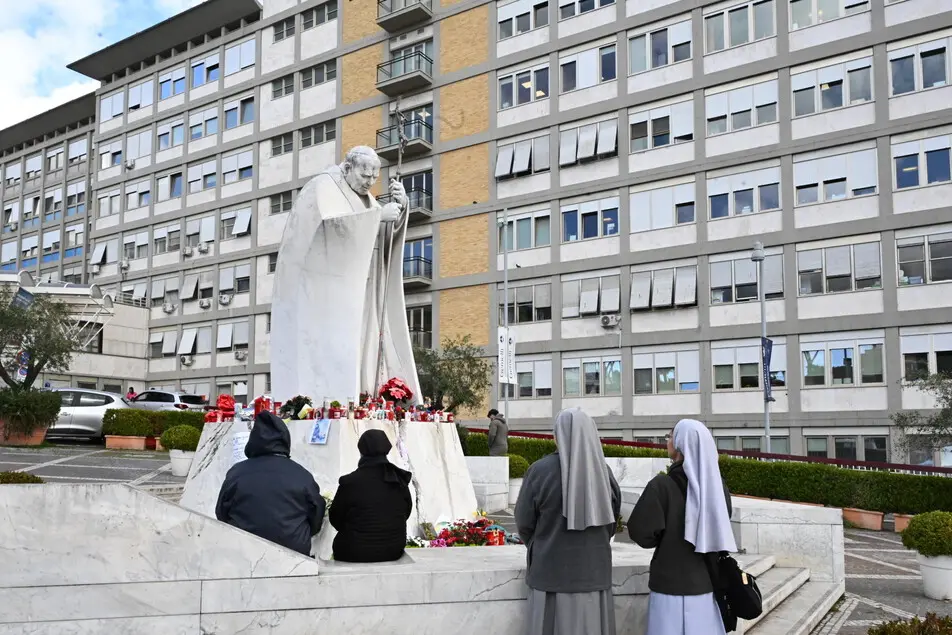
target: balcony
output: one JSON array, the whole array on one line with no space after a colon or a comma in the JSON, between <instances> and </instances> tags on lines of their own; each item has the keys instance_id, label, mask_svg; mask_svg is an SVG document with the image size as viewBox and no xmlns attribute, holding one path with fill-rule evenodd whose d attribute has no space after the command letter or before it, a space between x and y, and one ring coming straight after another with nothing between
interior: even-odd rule
<instances>
[{"instance_id":1,"label":"balcony","mask_svg":"<svg viewBox=\"0 0 952 635\"><path fill-rule=\"evenodd\" d=\"M426 21L433 17L431 0L378 0L377 25L390 33L396 33Z\"/></svg>"},{"instance_id":2,"label":"balcony","mask_svg":"<svg viewBox=\"0 0 952 635\"><path fill-rule=\"evenodd\" d=\"M433 130L431 125L418 117L403 123L405 145L403 151L404 158L420 155L432 151L433 135ZM392 162L397 161L400 145L399 124L395 124L376 131L376 152L380 157Z\"/></svg>"},{"instance_id":3,"label":"balcony","mask_svg":"<svg viewBox=\"0 0 952 635\"><path fill-rule=\"evenodd\" d=\"M409 202L409 223L429 221L432 216L433 207L432 194L428 191L422 188L412 188L406 191ZM392 196L389 193L376 198L382 206L392 201Z\"/></svg>"},{"instance_id":4,"label":"balcony","mask_svg":"<svg viewBox=\"0 0 952 635\"><path fill-rule=\"evenodd\" d=\"M403 275L404 289L407 290L428 288L432 280L432 261L421 257L411 257L403 259Z\"/></svg>"},{"instance_id":5,"label":"balcony","mask_svg":"<svg viewBox=\"0 0 952 635\"><path fill-rule=\"evenodd\" d=\"M428 331L414 330L410 330L410 334L411 344L413 348L424 348L428 349L432 348L432 332Z\"/></svg>"},{"instance_id":6,"label":"balcony","mask_svg":"<svg viewBox=\"0 0 952 635\"><path fill-rule=\"evenodd\" d=\"M432 86L433 60L420 51L417 51L392 59L377 66L377 89L386 94L393 97L427 87Z\"/></svg>"}]
</instances>

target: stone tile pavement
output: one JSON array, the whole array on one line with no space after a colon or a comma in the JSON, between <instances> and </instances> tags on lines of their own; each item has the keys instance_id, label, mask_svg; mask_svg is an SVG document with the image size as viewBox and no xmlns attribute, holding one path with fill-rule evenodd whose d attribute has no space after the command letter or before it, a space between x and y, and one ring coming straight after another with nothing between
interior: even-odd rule
<instances>
[{"instance_id":1,"label":"stone tile pavement","mask_svg":"<svg viewBox=\"0 0 952 635\"><path fill-rule=\"evenodd\" d=\"M51 483L108 482L128 483L138 486L159 486L183 484L185 479L171 476L167 452L135 452L106 450L102 445L85 442L74 442L69 444L48 446L37 448L20 448L0 447L0 471L18 471L32 473Z\"/></svg>"}]
</instances>

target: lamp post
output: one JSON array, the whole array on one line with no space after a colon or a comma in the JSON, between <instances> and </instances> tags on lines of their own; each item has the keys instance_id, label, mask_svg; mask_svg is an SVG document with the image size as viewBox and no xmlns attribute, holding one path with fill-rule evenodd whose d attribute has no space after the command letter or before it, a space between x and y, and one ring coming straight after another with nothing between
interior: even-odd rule
<instances>
[{"instance_id":1,"label":"lamp post","mask_svg":"<svg viewBox=\"0 0 952 635\"><path fill-rule=\"evenodd\" d=\"M761 322L761 332L762 338L761 345L763 370L764 392L764 421L765 447L766 453L771 454L770 409L770 403L773 399L770 395L769 357L766 353L768 344L767 343L766 298L764 279L764 265L765 255L762 242L758 241L754 243L753 250L750 257L752 262L756 263L758 270L757 275Z\"/></svg>"},{"instance_id":2,"label":"lamp post","mask_svg":"<svg viewBox=\"0 0 952 635\"><path fill-rule=\"evenodd\" d=\"M508 315L508 253L509 249L508 245L510 234L508 227L508 208L504 208L502 221L498 221L498 226L503 230L499 233L502 236L504 264L504 278L503 282L504 308L503 325L506 336L506 341L499 344L507 347L509 346ZM504 391L505 415L507 421L510 417L509 408L509 399L510 385L507 380ZM508 350L504 358L508 360ZM501 371L498 375L502 376ZM505 372L508 374L508 368Z\"/></svg>"}]
</instances>

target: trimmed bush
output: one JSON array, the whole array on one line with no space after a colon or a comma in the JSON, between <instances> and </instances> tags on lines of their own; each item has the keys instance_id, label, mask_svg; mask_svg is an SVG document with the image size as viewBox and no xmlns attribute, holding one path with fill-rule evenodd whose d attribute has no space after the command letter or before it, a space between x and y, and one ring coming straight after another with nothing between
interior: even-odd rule
<instances>
[{"instance_id":1,"label":"trimmed bush","mask_svg":"<svg viewBox=\"0 0 952 635\"><path fill-rule=\"evenodd\" d=\"M910 521L908 526L902 533L903 546L916 551L925 557L952 556L952 513L940 511L933 511L915 515Z\"/></svg>"},{"instance_id":2,"label":"trimmed bush","mask_svg":"<svg viewBox=\"0 0 952 635\"><path fill-rule=\"evenodd\" d=\"M523 478L529 466L529 464L527 460L521 456L514 454L508 454L509 462L509 478L512 479Z\"/></svg>"},{"instance_id":3,"label":"trimmed bush","mask_svg":"<svg viewBox=\"0 0 952 635\"><path fill-rule=\"evenodd\" d=\"M201 431L190 425L179 425L166 429L161 436L161 443L164 448L170 450L178 450L190 452L195 452L201 436Z\"/></svg>"},{"instance_id":4,"label":"trimmed bush","mask_svg":"<svg viewBox=\"0 0 952 635\"><path fill-rule=\"evenodd\" d=\"M141 411L133 409L109 409L104 416L102 429L103 435L114 436L128 436L143 437L154 436L154 422Z\"/></svg>"},{"instance_id":5,"label":"trimmed bush","mask_svg":"<svg viewBox=\"0 0 952 635\"><path fill-rule=\"evenodd\" d=\"M0 472L0 485L5 484L39 484L44 482L41 478L29 473L21 472Z\"/></svg>"},{"instance_id":6,"label":"trimmed bush","mask_svg":"<svg viewBox=\"0 0 952 635\"><path fill-rule=\"evenodd\" d=\"M47 428L55 422L61 409L61 395L55 392L32 390L14 390L6 387L0 391L0 419L5 440L13 434L29 436L39 429Z\"/></svg>"},{"instance_id":7,"label":"trimmed bush","mask_svg":"<svg viewBox=\"0 0 952 635\"><path fill-rule=\"evenodd\" d=\"M874 626L868 631L868 635L952 635L952 617L948 616L940 617L933 613L928 613L924 621L916 617L908 621L902 620Z\"/></svg>"},{"instance_id":8,"label":"trimmed bush","mask_svg":"<svg viewBox=\"0 0 952 635\"><path fill-rule=\"evenodd\" d=\"M468 449L468 439L470 435L469 429L462 425L458 424L455 427L460 443L464 456L469 456L471 455Z\"/></svg>"},{"instance_id":9,"label":"trimmed bush","mask_svg":"<svg viewBox=\"0 0 952 635\"><path fill-rule=\"evenodd\" d=\"M155 414L161 415L163 430L178 426L190 426L197 429L201 433L204 428L205 422L205 413L200 411L171 410L173 411L160 411Z\"/></svg>"}]
</instances>

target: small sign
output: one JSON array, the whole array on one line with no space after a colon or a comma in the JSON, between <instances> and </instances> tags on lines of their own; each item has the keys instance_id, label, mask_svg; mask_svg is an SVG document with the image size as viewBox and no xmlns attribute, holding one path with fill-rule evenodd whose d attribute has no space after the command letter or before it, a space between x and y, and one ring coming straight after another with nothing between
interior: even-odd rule
<instances>
[{"instance_id":1,"label":"small sign","mask_svg":"<svg viewBox=\"0 0 952 635\"><path fill-rule=\"evenodd\" d=\"M11 302L11 306L22 309L27 309L34 303L34 295L30 292L22 288L20 288L13 297Z\"/></svg>"},{"instance_id":2,"label":"small sign","mask_svg":"<svg viewBox=\"0 0 952 635\"><path fill-rule=\"evenodd\" d=\"M764 397L765 402L770 402L774 401L771 394L770 367L773 342L769 338L762 337L762 359L763 375Z\"/></svg>"},{"instance_id":3,"label":"small sign","mask_svg":"<svg viewBox=\"0 0 952 635\"><path fill-rule=\"evenodd\" d=\"M24 350L20 350L16 355L16 359L17 363L21 366L27 366L31 358L30 353Z\"/></svg>"},{"instance_id":4,"label":"small sign","mask_svg":"<svg viewBox=\"0 0 952 635\"><path fill-rule=\"evenodd\" d=\"M325 445L327 442L331 420L323 418L314 421L309 438L309 444Z\"/></svg>"},{"instance_id":5,"label":"small sign","mask_svg":"<svg viewBox=\"0 0 952 635\"><path fill-rule=\"evenodd\" d=\"M26 377L28 372L26 367L22 366L18 369L18 376L22 378Z\"/></svg>"},{"instance_id":6,"label":"small sign","mask_svg":"<svg viewBox=\"0 0 952 635\"><path fill-rule=\"evenodd\" d=\"M250 437L250 431L242 430L235 433L233 439L233 465L245 460L246 460L245 449L246 446Z\"/></svg>"},{"instance_id":7,"label":"small sign","mask_svg":"<svg viewBox=\"0 0 952 635\"><path fill-rule=\"evenodd\" d=\"M498 380L500 384L516 384L515 344L515 339L510 328L506 327L499 327L497 339L497 360Z\"/></svg>"}]
</instances>

